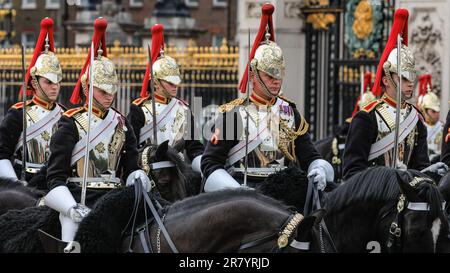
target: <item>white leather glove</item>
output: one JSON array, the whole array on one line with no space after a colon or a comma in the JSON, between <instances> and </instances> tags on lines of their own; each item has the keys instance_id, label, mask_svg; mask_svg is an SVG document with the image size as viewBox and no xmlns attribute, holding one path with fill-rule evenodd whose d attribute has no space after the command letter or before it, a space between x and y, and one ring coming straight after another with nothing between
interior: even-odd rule
<instances>
[{"instance_id":1,"label":"white leather glove","mask_svg":"<svg viewBox=\"0 0 450 273\"><path fill-rule=\"evenodd\" d=\"M317 186L318 190L324 190L326 186L327 181L331 181L330 182L334 180L334 172L333 168L329 162L322 159L317 159L312 162L311 163L308 168L308 175L307 175L309 179L313 179L314 183L317 183Z\"/></svg>"},{"instance_id":2,"label":"white leather glove","mask_svg":"<svg viewBox=\"0 0 450 273\"><path fill-rule=\"evenodd\" d=\"M323 191L325 188L327 183L326 178L325 171L321 168L314 168L309 171L308 176L307 174L308 179L313 179L313 181L316 185L317 183L317 188L319 191Z\"/></svg>"},{"instance_id":3,"label":"white leather glove","mask_svg":"<svg viewBox=\"0 0 450 273\"><path fill-rule=\"evenodd\" d=\"M449 171L449 167L444 163L442 162L438 162L434 164L433 164L426 168L420 171L423 173L427 172L436 173L441 176L444 176Z\"/></svg>"},{"instance_id":4,"label":"white leather glove","mask_svg":"<svg viewBox=\"0 0 450 273\"><path fill-rule=\"evenodd\" d=\"M202 155L198 155L200 156L197 156L193 159L191 164L192 170L201 174L203 178L203 175L201 171L201 161Z\"/></svg>"},{"instance_id":5,"label":"white leather glove","mask_svg":"<svg viewBox=\"0 0 450 273\"><path fill-rule=\"evenodd\" d=\"M143 188L146 192L148 192L152 189L151 184L151 182L149 178L143 170L137 170L133 172L127 177L126 186L130 186L134 185L135 182L139 177L141 181Z\"/></svg>"},{"instance_id":6,"label":"white leather glove","mask_svg":"<svg viewBox=\"0 0 450 273\"><path fill-rule=\"evenodd\" d=\"M70 242L74 240L76 233L78 229L79 223L74 222L71 218L62 213L59 214L59 218L61 225L61 240L66 242Z\"/></svg>"},{"instance_id":7,"label":"white leather glove","mask_svg":"<svg viewBox=\"0 0 450 273\"><path fill-rule=\"evenodd\" d=\"M218 169L209 175L205 183L204 190L206 192L210 192L224 189L229 188L238 188L242 186L228 173L228 172L223 169Z\"/></svg>"},{"instance_id":8,"label":"white leather glove","mask_svg":"<svg viewBox=\"0 0 450 273\"><path fill-rule=\"evenodd\" d=\"M79 224L86 215L90 212L89 208L81 204L77 204L68 188L64 185L53 188L44 198L45 205L59 212L60 212L59 218L61 225L62 230L61 231L62 236L61 237L62 241L71 242L74 238Z\"/></svg>"},{"instance_id":9,"label":"white leather glove","mask_svg":"<svg viewBox=\"0 0 450 273\"><path fill-rule=\"evenodd\" d=\"M75 223L79 223L88 215L91 210L91 209L86 206L79 203L72 207L70 208L67 214Z\"/></svg>"},{"instance_id":10,"label":"white leather glove","mask_svg":"<svg viewBox=\"0 0 450 273\"><path fill-rule=\"evenodd\" d=\"M18 180L17 176L12 165L11 161L7 159L4 159L0 160L0 177L4 178L8 178L13 180L16 181Z\"/></svg>"}]
</instances>

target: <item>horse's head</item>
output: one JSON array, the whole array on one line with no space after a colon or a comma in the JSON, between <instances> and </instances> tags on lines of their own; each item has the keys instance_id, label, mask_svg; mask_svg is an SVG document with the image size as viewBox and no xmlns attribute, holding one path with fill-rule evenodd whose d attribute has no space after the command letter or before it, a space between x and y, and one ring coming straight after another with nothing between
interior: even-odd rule
<instances>
[{"instance_id":1,"label":"horse's head","mask_svg":"<svg viewBox=\"0 0 450 273\"><path fill-rule=\"evenodd\" d=\"M419 172L414 170L406 172L397 172L397 179L400 190L400 194L394 210L390 209L390 212L395 216L384 223L389 225L385 227L385 233L388 237L386 246L388 251L417 252L436 252L438 241L444 240L447 236L448 230L448 223L443 208L443 198L433 180Z\"/></svg>"},{"instance_id":2,"label":"horse's head","mask_svg":"<svg viewBox=\"0 0 450 273\"><path fill-rule=\"evenodd\" d=\"M187 196L186 187L186 179L184 175L186 171L187 167L178 153L175 149L168 145L168 140L158 145L150 145L144 148L140 160L141 166L155 182L157 188L163 198L171 202L185 198Z\"/></svg>"}]
</instances>

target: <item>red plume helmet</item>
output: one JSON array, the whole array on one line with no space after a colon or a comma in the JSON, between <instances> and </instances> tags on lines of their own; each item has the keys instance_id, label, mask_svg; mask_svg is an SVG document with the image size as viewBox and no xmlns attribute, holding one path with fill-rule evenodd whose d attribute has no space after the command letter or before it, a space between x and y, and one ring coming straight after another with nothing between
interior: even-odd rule
<instances>
[{"instance_id":1,"label":"red plume helmet","mask_svg":"<svg viewBox=\"0 0 450 273\"><path fill-rule=\"evenodd\" d=\"M141 91L140 96L143 98L148 96L148 88L150 77L150 65L153 65L154 63L160 55L161 50L164 48L164 32L163 34L164 29L163 25L159 24L155 24L151 29L152 35L151 56L152 60L148 62L146 70L144 77Z\"/></svg>"},{"instance_id":2,"label":"red plume helmet","mask_svg":"<svg viewBox=\"0 0 450 273\"><path fill-rule=\"evenodd\" d=\"M249 58L249 62L255 57L255 53L259 46L264 41L267 27L270 34L269 39L275 43L275 37L274 32L272 15L275 9L273 5L269 3L267 3L262 6L262 15L258 32L256 37L253 43L253 46ZM246 92L247 83L249 75L248 74L248 68L251 63L247 63L246 69L244 72L242 79L240 83L239 88L242 93Z\"/></svg>"},{"instance_id":3,"label":"red plume helmet","mask_svg":"<svg viewBox=\"0 0 450 273\"><path fill-rule=\"evenodd\" d=\"M106 45L105 34L107 26L107 20L102 17L100 17L94 21L94 32L92 41L94 45L94 59L98 54L98 50L101 44L102 52L102 56L107 57L107 50ZM91 50L89 46L88 55L82 69L77 82L74 90L70 99L70 103L77 104L81 102L81 78L85 73L87 69L90 64L90 58Z\"/></svg>"},{"instance_id":4,"label":"red plume helmet","mask_svg":"<svg viewBox=\"0 0 450 273\"><path fill-rule=\"evenodd\" d=\"M27 96L31 95L33 91L30 85L31 78L30 73L31 70L35 65L38 58L46 49L46 39L48 34L48 51L55 52L54 44L54 40L53 29L54 23L52 19L47 17L41 20L41 28L40 32L35 48L33 56L29 65L27 71L25 78L26 85L27 91ZM23 91L21 86L20 93L22 96Z\"/></svg>"},{"instance_id":5,"label":"red plume helmet","mask_svg":"<svg viewBox=\"0 0 450 273\"><path fill-rule=\"evenodd\" d=\"M376 96L380 96L382 91L381 84L381 79L384 74L383 65L387 60L392 50L396 48L397 44L397 38L399 33L403 37L402 42L406 47L408 44L408 19L409 15L408 10L404 9L399 9L395 11L394 20L390 35L381 57L380 59L374 84L372 91Z\"/></svg>"}]
</instances>

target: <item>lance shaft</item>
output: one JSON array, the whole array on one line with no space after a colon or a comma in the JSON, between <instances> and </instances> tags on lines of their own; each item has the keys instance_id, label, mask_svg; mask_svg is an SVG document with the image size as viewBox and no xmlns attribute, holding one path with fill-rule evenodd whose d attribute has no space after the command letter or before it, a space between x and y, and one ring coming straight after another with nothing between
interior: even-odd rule
<instances>
[{"instance_id":1,"label":"lance shaft","mask_svg":"<svg viewBox=\"0 0 450 273\"><path fill-rule=\"evenodd\" d=\"M89 75L89 81L88 104L88 122L86 140L84 164L83 177L82 183L81 204L85 205L86 194L87 184L87 180L89 164L90 137L91 121L92 116L93 100L93 83L94 49L94 45L92 41L91 45L91 49Z\"/></svg>"},{"instance_id":2,"label":"lance shaft","mask_svg":"<svg viewBox=\"0 0 450 273\"><path fill-rule=\"evenodd\" d=\"M156 109L154 91L154 84L153 65L151 49L149 43L148 46L148 51L150 67L150 94L152 105L152 114L153 132L153 136L154 144L158 146L157 133L157 128L156 113Z\"/></svg>"},{"instance_id":3,"label":"lance shaft","mask_svg":"<svg viewBox=\"0 0 450 273\"><path fill-rule=\"evenodd\" d=\"M245 132L245 149L244 170L244 186L247 186L248 158L248 152L249 132L249 93L250 65L250 27L248 30L248 65L247 70L248 68L248 73L246 89L246 107L245 105L246 113L246 118L245 123L246 121Z\"/></svg>"},{"instance_id":4,"label":"lance shaft","mask_svg":"<svg viewBox=\"0 0 450 273\"><path fill-rule=\"evenodd\" d=\"M22 136L23 134L22 141L22 159L21 178L19 178L23 181L26 181L26 173L27 151L27 147L26 142L27 142L26 138L27 134L26 103L27 99L26 77L25 66L25 47L23 43L21 47L22 69L22 75L23 79L22 86L22 98L23 106L22 110L23 120Z\"/></svg>"},{"instance_id":5,"label":"lance shaft","mask_svg":"<svg viewBox=\"0 0 450 273\"><path fill-rule=\"evenodd\" d=\"M401 49L402 39L400 35L401 34L398 34L397 43L397 70L398 78L396 102L396 111L395 130L394 147L393 158L394 164L394 168L398 168L397 163L399 139L399 129L400 121L401 99L401 86L402 82L401 65Z\"/></svg>"}]
</instances>

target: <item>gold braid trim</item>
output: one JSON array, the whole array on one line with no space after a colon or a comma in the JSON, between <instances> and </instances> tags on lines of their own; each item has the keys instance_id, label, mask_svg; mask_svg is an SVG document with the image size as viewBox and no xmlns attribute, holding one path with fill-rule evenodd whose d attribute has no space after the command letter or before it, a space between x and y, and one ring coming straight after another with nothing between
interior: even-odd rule
<instances>
[{"instance_id":1,"label":"gold braid trim","mask_svg":"<svg viewBox=\"0 0 450 273\"><path fill-rule=\"evenodd\" d=\"M243 104L245 100L245 98L238 98L236 99L231 101L220 106L219 105L219 109L218 109L220 113L224 113L229 111L235 108L235 107Z\"/></svg>"},{"instance_id":2,"label":"gold braid trim","mask_svg":"<svg viewBox=\"0 0 450 273\"><path fill-rule=\"evenodd\" d=\"M280 118L280 128L279 143L279 147L283 154L291 161L296 161L295 148L295 142L296 138L303 135L307 133L309 128L309 125L301 115L300 118L301 118L299 127L296 131L290 128L284 120ZM289 145L291 149L291 152L289 152Z\"/></svg>"}]
</instances>

